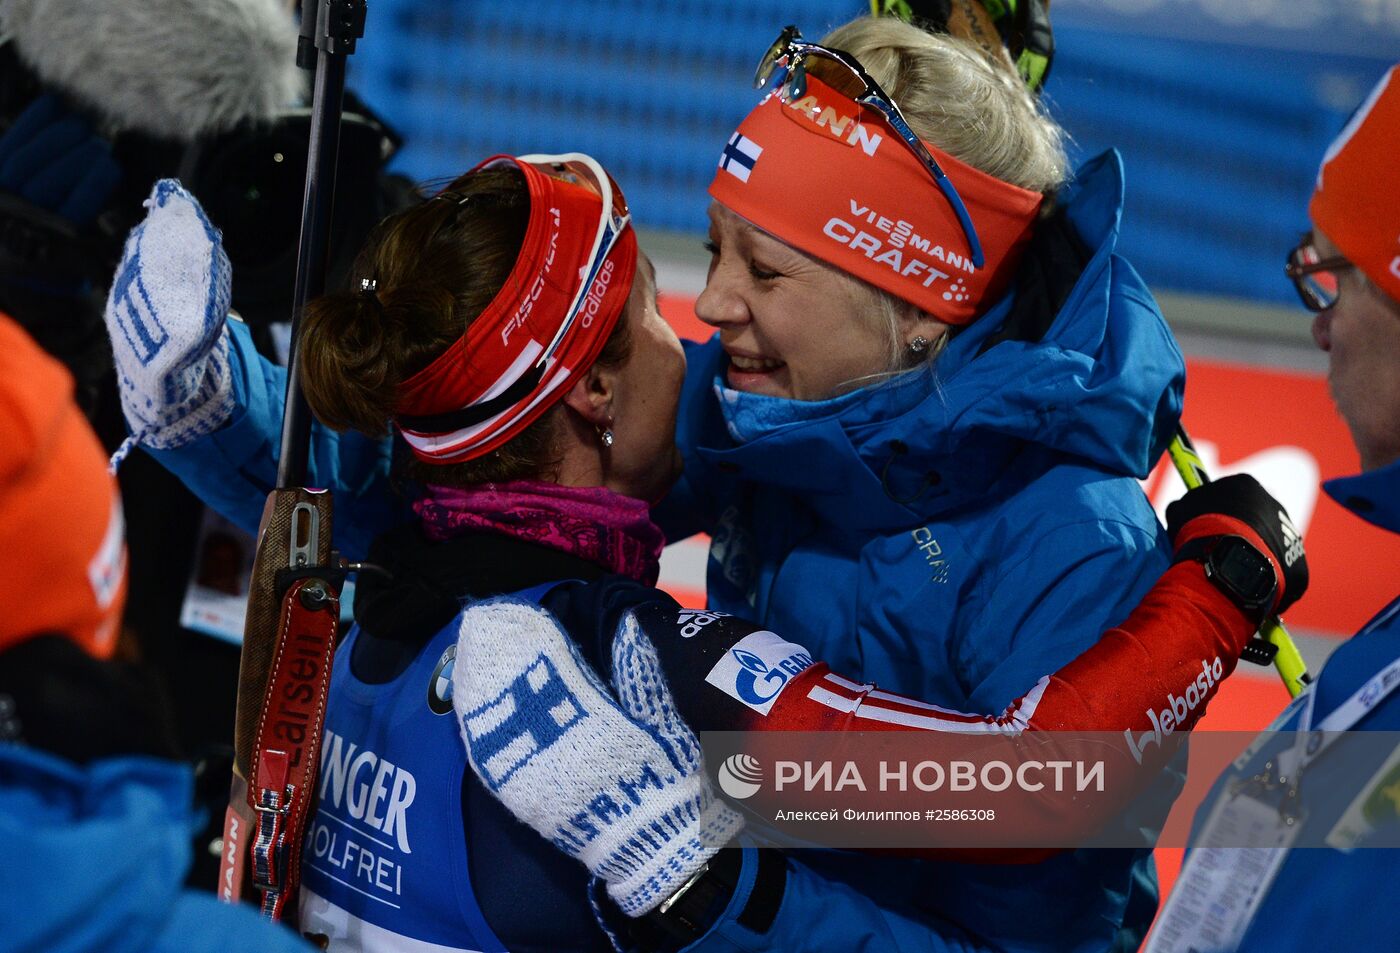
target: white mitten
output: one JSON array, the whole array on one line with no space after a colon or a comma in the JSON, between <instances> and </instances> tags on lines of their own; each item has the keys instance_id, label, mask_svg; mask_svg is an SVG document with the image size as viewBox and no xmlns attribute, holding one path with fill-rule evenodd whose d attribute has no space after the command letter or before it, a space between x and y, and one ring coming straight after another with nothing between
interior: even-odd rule
<instances>
[{"instance_id":1,"label":"white mitten","mask_svg":"<svg viewBox=\"0 0 1400 953\"><path fill-rule=\"evenodd\" d=\"M620 707L550 614L533 603L508 598L473 604L463 613L453 675L453 701L471 766L488 789L515 815L606 882L609 894L627 916L638 916L652 909L687 882L743 825L739 816L716 797L703 769L698 742L674 711L652 654L652 672L628 681L627 701ZM625 666L645 670L644 652L634 644Z\"/></svg>"},{"instance_id":2,"label":"white mitten","mask_svg":"<svg viewBox=\"0 0 1400 953\"><path fill-rule=\"evenodd\" d=\"M230 419L234 406L229 368L227 319L231 295L231 268L218 231L210 223L198 203L176 180L162 179L156 184L144 205L151 210L129 236L108 297L105 317L114 355L123 409L132 435L114 457L115 465L136 442L158 449L175 449L219 428Z\"/></svg>"}]
</instances>

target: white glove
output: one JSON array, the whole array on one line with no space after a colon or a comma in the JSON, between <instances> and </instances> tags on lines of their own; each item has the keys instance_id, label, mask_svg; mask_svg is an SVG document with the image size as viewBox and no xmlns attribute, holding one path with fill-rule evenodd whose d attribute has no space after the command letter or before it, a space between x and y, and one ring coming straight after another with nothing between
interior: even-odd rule
<instances>
[{"instance_id":1,"label":"white glove","mask_svg":"<svg viewBox=\"0 0 1400 953\"><path fill-rule=\"evenodd\" d=\"M133 444L140 443L156 449L175 449L216 430L231 418L234 407L229 367L227 319L231 294L231 268L218 231L210 223L196 200L176 180L160 179L144 204L151 211L129 236L108 297L105 316L113 351L124 414L132 434L113 458L114 467Z\"/></svg>"},{"instance_id":2,"label":"white glove","mask_svg":"<svg viewBox=\"0 0 1400 953\"><path fill-rule=\"evenodd\" d=\"M638 916L653 909L685 883L743 827L741 817L718 799L704 773L698 741L674 710L652 648L629 613L614 647L614 667L627 671L619 706L551 615L537 605L508 598L470 605L462 617L453 675L453 701L470 764L487 788L515 815L606 882L608 893L627 916Z\"/></svg>"}]
</instances>

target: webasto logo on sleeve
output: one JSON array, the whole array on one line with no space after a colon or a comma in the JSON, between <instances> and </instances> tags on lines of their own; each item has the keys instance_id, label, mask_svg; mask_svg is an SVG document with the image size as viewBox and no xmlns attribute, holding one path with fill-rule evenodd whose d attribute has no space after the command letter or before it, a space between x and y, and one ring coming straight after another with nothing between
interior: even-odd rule
<instances>
[{"instance_id":1,"label":"webasto logo on sleeve","mask_svg":"<svg viewBox=\"0 0 1400 953\"><path fill-rule=\"evenodd\" d=\"M1174 733L1205 699L1210 689L1217 685L1223 675L1223 665L1218 657L1208 663L1203 661L1201 671L1180 697L1169 691L1164 709L1159 713L1150 708L1144 713L1154 728L1134 740L1132 729L1125 729L1124 736L1130 750L1137 762L1141 765L1145 748L1150 744L1162 745L1162 739Z\"/></svg>"}]
</instances>

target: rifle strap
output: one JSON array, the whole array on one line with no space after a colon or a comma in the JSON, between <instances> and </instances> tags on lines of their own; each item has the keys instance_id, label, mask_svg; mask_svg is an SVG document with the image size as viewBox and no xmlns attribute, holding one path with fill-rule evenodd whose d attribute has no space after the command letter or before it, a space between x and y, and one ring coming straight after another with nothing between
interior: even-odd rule
<instances>
[{"instance_id":1,"label":"rifle strap","mask_svg":"<svg viewBox=\"0 0 1400 953\"><path fill-rule=\"evenodd\" d=\"M282 918L289 899L295 896L299 882L299 864L305 827L314 794L339 613L337 588L321 578L300 578L285 594L279 617L277 643L252 757L253 775L248 784L247 802L256 814L256 833L251 845L252 883L262 894L261 908L263 915L275 921Z\"/></svg>"}]
</instances>

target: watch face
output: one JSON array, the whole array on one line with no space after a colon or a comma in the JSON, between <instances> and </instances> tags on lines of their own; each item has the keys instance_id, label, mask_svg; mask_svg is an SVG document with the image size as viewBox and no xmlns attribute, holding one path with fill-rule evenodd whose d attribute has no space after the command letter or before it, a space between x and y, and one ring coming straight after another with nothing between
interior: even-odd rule
<instances>
[{"instance_id":1,"label":"watch face","mask_svg":"<svg viewBox=\"0 0 1400 953\"><path fill-rule=\"evenodd\" d=\"M1227 586L1249 607L1263 607L1274 591L1275 587L1274 570L1268 559L1239 537L1227 537L1220 542L1211 553L1209 563L1214 577Z\"/></svg>"}]
</instances>

